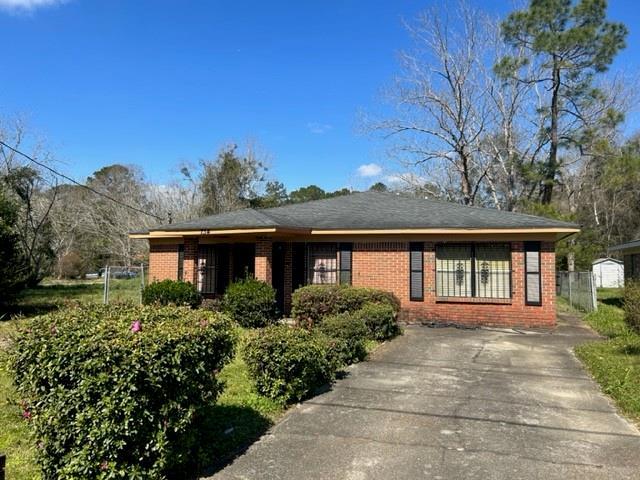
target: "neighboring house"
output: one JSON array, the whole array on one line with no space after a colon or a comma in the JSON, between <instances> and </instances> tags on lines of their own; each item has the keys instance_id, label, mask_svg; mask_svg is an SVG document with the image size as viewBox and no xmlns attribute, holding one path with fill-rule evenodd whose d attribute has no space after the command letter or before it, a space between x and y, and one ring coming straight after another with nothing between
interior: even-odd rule
<instances>
[{"instance_id":1,"label":"neighboring house","mask_svg":"<svg viewBox=\"0 0 640 480\"><path fill-rule=\"evenodd\" d=\"M592 270L595 277L596 288L618 288L624 286L624 266L622 261L610 258L602 258L595 260L592 264Z\"/></svg>"},{"instance_id":2,"label":"neighboring house","mask_svg":"<svg viewBox=\"0 0 640 480\"><path fill-rule=\"evenodd\" d=\"M625 280L640 280L640 239L609 248L609 251L618 253L623 255Z\"/></svg>"},{"instance_id":3,"label":"neighboring house","mask_svg":"<svg viewBox=\"0 0 640 480\"><path fill-rule=\"evenodd\" d=\"M150 276L151 280L180 279L195 283L204 296L221 295L231 280L251 275L275 286L280 308L287 314L290 309L292 291L305 284L345 284L378 288L393 292L401 300L401 319L408 322L427 322L513 326L549 326L555 324L555 241L580 230L574 224L528 215L415 198L389 193L366 192L328 199L261 210L246 209L162 226L130 235L134 238L148 239L150 243Z\"/></svg>"}]
</instances>

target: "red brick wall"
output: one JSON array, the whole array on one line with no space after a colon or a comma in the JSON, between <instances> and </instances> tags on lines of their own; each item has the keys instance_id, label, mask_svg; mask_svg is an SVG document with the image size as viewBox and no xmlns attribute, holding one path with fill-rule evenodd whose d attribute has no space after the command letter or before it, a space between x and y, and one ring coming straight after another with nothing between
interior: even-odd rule
<instances>
[{"instance_id":1,"label":"red brick wall","mask_svg":"<svg viewBox=\"0 0 640 480\"><path fill-rule=\"evenodd\" d=\"M150 282L168 279L177 280L178 258L178 245L176 244L171 245L163 244L155 244L151 241L150 248L149 275Z\"/></svg>"},{"instance_id":2,"label":"red brick wall","mask_svg":"<svg viewBox=\"0 0 640 480\"><path fill-rule=\"evenodd\" d=\"M542 272L542 306L526 306L524 299L524 261L523 242L512 242L512 297L506 304L499 300L491 304L474 302L475 299L441 302L436 300L435 271L435 248L433 243L426 242L424 256L424 301L409 301L409 244L405 241L382 241L378 242L354 242L352 260L352 285L374 287L393 292L400 300L402 305L401 320L408 322L423 322L456 323L468 325L525 326L551 326L555 324L555 254L553 242L542 242L541 262ZM156 244L150 243L150 280L177 279L178 245ZM257 238L256 246L255 277L271 284L272 274L272 239L267 237ZM198 239L186 237L184 241L184 280L196 283ZM291 277L291 244L287 243L285 259L285 301L287 308L290 303Z\"/></svg>"},{"instance_id":3,"label":"red brick wall","mask_svg":"<svg viewBox=\"0 0 640 480\"><path fill-rule=\"evenodd\" d=\"M410 323L424 322L453 323L468 325L521 326L551 326L555 324L555 257L554 244L550 242L543 242L541 256L542 278L542 306L526 306L524 299L524 263L523 242L512 242L512 299L506 303L478 303L471 299L442 302L436 301L435 271L435 249L433 243L425 243L424 262L424 301L410 301L409 296L409 263L408 242L354 243L352 274L353 278L353 285L374 287L393 292L400 299L402 308L401 320Z\"/></svg>"},{"instance_id":4,"label":"red brick wall","mask_svg":"<svg viewBox=\"0 0 640 480\"><path fill-rule=\"evenodd\" d=\"M256 241L255 254L255 278L263 281L269 284L272 282L272 240L268 237L258 237Z\"/></svg>"},{"instance_id":5,"label":"red brick wall","mask_svg":"<svg viewBox=\"0 0 640 480\"><path fill-rule=\"evenodd\" d=\"M197 262L199 241L198 238L188 237L184 239L184 256L183 277L184 281L190 282L197 285Z\"/></svg>"}]
</instances>

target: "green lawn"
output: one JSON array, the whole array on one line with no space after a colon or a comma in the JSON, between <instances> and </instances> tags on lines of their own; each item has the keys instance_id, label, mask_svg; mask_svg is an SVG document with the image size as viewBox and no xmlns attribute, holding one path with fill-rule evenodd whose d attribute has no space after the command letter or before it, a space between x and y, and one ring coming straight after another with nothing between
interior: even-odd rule
<instances>
[{"instance_id":1,"label":"green lawn","mask_svg":"<svg viewBox=\"0 0 640 480\"><path fill-rule=\"evenodd\" d=\"M622 308L622 289L603 289L598 292L599 305L597 311L585 316L584 320L595 330L606 338L606 340L591 342L578 346L575 350L578 357L583 361L594 377L600 384L604 392L612 397L622 412L637 422L640 422L640 335L627 327L624 321L624 314Z\"/></svg>"}]
</instances>

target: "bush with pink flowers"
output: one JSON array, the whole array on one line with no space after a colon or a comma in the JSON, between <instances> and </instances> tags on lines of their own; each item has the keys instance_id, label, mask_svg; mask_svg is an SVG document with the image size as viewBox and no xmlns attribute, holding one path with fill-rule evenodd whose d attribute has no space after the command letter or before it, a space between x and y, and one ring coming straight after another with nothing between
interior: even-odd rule
<instances>
[{"instance_id":1,"label":"bush with pink flowers","mask_svg":"<svg viewBox=\"0 0 640 480\"><path fill-rule=\"evenodd\" d=\"M216 374L233 355L234 331L231 323L224 315L181 307L135 307L130 305L98 306L74 306L35 319L14 338L10 359L25 419L32 426L43 478L163 478L184 470L198 460L189 453L198 451L200 420L222 390Z\"/></svg>"}]
</instances>

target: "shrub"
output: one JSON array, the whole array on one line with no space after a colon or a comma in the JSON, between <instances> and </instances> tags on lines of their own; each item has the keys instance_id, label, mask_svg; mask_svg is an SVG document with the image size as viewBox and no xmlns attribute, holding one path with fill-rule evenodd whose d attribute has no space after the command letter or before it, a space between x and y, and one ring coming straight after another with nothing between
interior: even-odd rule
<instances>
[{"instance_id":1,"label":"shrub","mask_svg":"<svg viewBox=\"0 0 640 480\"><path fill-rule=\"evenodd\" d=\"M625 321L629 326L637 331L640 331L640 281L631 281L626 284L624 291L624 295L623 306L625 314Z\"/></svg>"},{"instance_id":2,"label":"shrub","mask_svg":"<svg viewBox=\"0 0 640 480\"><path fill-rule=\"evenodd\" d=\"M396 313L390 305L378 303L365 303L360 310L354 312L353 316L363 321L369 330L371 338L377 340L385 340L396 336L400 331L396 318Z\"/></svg>"},{"instance_id":3,"label":"shrub","mask_svg":"<svg viewBox=\"0 0 640 480\"><path fill-rule=\"evenodd\" d=\"M346 313L325 317L319 327L319 330L327 336L341 340L342 345L338 353L341 361L345 364L349 364L364 359L367 355L365 342L369 336L369 330L362 319L358 318L352 314Z\"/></svg>"},{"instance_id":4,"label":"shrub","mask_svg":"<svg viewBox=\"0 0 640 480\"><path fill-rule=\"evenodd\" d=\"M353 287L349 287L343 286L338 292L336 309L340 312L354 312L361 309L367 303L381 304L388 305L396 314L400 309L400 303L396 296L390 292L373 288Z\"/></svg>"},{"instance_id":5,"label":"shrub","mask_svg":"<svg viewBox=\"0 0 640 480\"><path fill-rule=\"evenodd\" d=\"M223 298L222 306L223 310L231 316L241 326L250 328L263 327L267 326L275 322L277 318L275 290L269 285L264 282L255 279L250 278L230 284L228 287Z\"/></svg>"},{"instance_id":6,"label":"shrub","mask_svg":"<svg viewBox=\"0 0 640 480\"><path fill-rule=\"evenodd\" d=\"M310 327L319 322L323 317L336 314L338 312L336 307L339 287L330 285L309 285L295 290L292 295L292 315L298 323L303 324Z\"/></svg>"},{"instance_id":7,"label":"shrub","mask_svg":"<svg viewBox=\"0 0 640 480\"><path fill-rule=\"evenodd\" d=\"M270 398L284 402L299 401L315 388L332 381L339 362L334 354L336 341L320 333L297 327L291 327L284 325L276 325L251 332L245 342L242 352L250 374L258 392Z\"/></svg>"},{"instance_id":8,"label":"shrub","mask_svg":"<svg viewBox=\"0 0 640 480\"><path fill-rule=\"evenodd\" d=\"M142 298L143 303L147 305L168 305L197 307L202 301L201 296L193 284L189 282L169 280L158 281L150 284L143 289Z\"/></svg>"},{"instance_id":9,"label":"shrub","mask_svg":"<svg viewBox=\"0 0 640 480\"><path fill-rule=\"evenodd\" d=\"M200 309L206 310L214 312L222 312L222 300L219 298L204 298L199 306Z\"/></svg>"},{"instance_id":10,"label":"shrub","mask_svg":"<svg viewBox=\"0 0 640 480\"><path fill-rule=\"evenodd\" d=\"M58 262L56 269L59 278L69 279L82 277L87 269L85 260L81 256L74 252L72 252L61 257Z\"/></svg>"},{"instance_id":11,"label":"shrub","mask_svg":"<svg viewBox=\"0 0 640 480\"><path fill-rule=\"evenodd\" d=\"M10 361L24 413L36 436L38 460L45 478L159 478L181 469L192 459L190 453L198 449L200 418L222 390L215 374L233 354L233 326L225 316L183 307L135 307L127 305L84 305L58 311L32 320L15 338L10 353Z\"/></svg>"},{"instance_id":12,"label":"shrub","mask_svg":"<svg viewBox=\"0 0 640 480\"><path fill-rule=\"evenodd\" d=\"M400 308L400 302L392 293L377 289L332 285L309 285L295 291L292 296L292 316L300 323L310 327L321 321L323 317L347 312L354 312L360 309L365 303L376 303L389 305L396 314Z\"/></svg>"}]
</instances>

